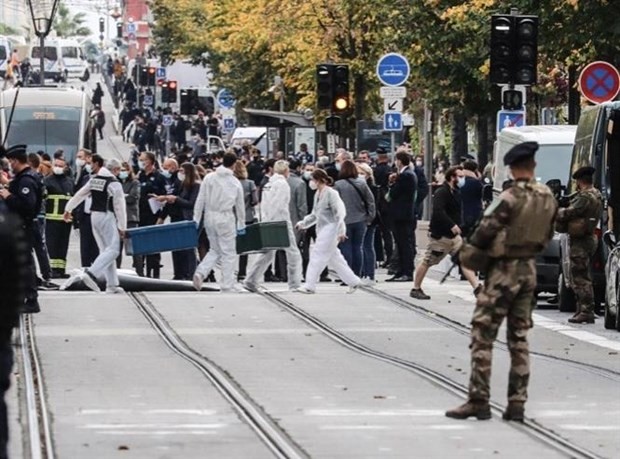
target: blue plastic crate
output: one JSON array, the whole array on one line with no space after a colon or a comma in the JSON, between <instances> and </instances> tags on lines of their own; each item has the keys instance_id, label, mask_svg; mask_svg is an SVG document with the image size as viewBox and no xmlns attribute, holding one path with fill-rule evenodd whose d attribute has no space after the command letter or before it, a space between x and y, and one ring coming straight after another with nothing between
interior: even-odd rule
<instances>
[{"instance_id":1,"label":"blue plastic crate","mask_svg":"<svg viewBox=\"0 0 620 459\"><path fill-rule=\"evenodd\" d=\"M127 255L147 255L170 251L178 251L196 248L198 244L198 231L194 221L179 222L128 229L127 232L128 238L125 245Z\"/></svg>"}]
</instances>

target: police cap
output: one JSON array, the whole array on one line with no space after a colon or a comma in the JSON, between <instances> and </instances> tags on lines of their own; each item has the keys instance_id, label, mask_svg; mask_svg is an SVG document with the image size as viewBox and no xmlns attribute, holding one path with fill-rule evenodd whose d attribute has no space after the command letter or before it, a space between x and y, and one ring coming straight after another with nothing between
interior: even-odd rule
<instances>
[{"instance_id":1,"label":"police cap","mask_svg":"<svg viewBox=\"0 0 620 459\"><path fill-rule=\"evenodd\" d=\"M595 172L595 168L590 166L584 166L575 171L572 176L573 179L578 180L585 178L590 180Z\"/></svg>"},{"instance_id":2,"label":"police cap","mask_svg":"<svg viewBox=\"0 0 620 459\"><path fill-rule=\"evenodd\" d=\"M7 159L15 159L21 163L26 163L28 158L27 153L27 145L20 144L12 146L6 150L6 155Z\"/></svg>"},{"instance_id":3,"label":"police cap","mask_svg":"<svg viewBox=\"0 0 620 459\"><path fill-rule=\"evenodd\" d=\"M535 154L539 147L539 144L536 142L525 142L511 148L505 156L504 159L504 165L508 166L512 166L529 159L533 158Z\"/></svg>"},{"instance_id":4,"label":"police cap","mask_svg":"<svg viewBox=\"0 0 620 459\"><path fill-rule=\"evenodd\" d=\"M376 151L377 155L386 155L387 153L387 151L382 147L377 147Z\"/></svg>"}]
</instances>

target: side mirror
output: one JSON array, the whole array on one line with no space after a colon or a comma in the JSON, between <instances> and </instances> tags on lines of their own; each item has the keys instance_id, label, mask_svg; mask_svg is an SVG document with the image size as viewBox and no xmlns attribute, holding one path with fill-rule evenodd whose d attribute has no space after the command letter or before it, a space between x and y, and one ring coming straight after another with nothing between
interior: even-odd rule
<instances>
[{"instance_id":1,"label":"side mirror","mask_svg":"<svg viewBox=\"0 0 620 459\"><path fill-rule=\"evenodd\" d=\"M493 189L492 185L488 184L487 184L483 186L482 197L483 202L488 203L492 201L493 199Z\"/></svg>"},{"instance_id":2,"label":"side mirror","mask_svg":"<svg viewBox=\"0 0 620 459\"><path fill-rule=\"evenodd\" d=\"M561 180L557 179L551 179L553 180L549 180L546 184L551 190L556 199L560 197L562 194L562 187Z\"/></svg>"},{"instance_id":3,"label":"side mirror","mask_svg":"<svg viewBox=\"0 0 620 459\"><path fill-rule=\"evenodd\" d=\"M603 241L607 246L610 250L614 248L616 246L617 242L616 238L614 234L610 229L603 234Z\"/></svg>"}]
</instances>

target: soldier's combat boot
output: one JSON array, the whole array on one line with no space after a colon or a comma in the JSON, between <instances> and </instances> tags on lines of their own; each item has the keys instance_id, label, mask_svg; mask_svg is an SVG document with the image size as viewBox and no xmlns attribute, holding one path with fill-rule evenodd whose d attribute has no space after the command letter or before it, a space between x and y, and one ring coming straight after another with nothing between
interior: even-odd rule
<instances>
[{"instance_id":1,"label":"soldier's combat boot","mask_svg":"<svg viewBox=\"0 0 620 459\"><path fill-rule=\"evenodd\" d=\"M594 324L595 322L595 317L593 313L584 312L580 312L580 313L573 317L568 319L569 324L570 323L581 324Z\"/></svg>"},{"instance_id":2,"label":"soldier's combat boot","mask_svg":"<svg viewBox=\"0 0 620 459\"><path fill-rule=\"evenodd\" d=\"M489 405L487 401L473 400L469 400L468 402L454 409L446 411L445 415L450 418L459 419L466 419L470 417L475 417L479 420L487 420L491 418L491 414Z\"/></svg>"},{"instance_id":3,"label":"soldier's combat boot","mask_svg":"<svg viewBox=\"0 0 620 459\"><path fill-rule=\"evenodd\" d=\"M514 421L523 422L524 418L524 402L514 402L510 401L502 416L503 419L509 421Z\"/></svg>"}]
</instances>

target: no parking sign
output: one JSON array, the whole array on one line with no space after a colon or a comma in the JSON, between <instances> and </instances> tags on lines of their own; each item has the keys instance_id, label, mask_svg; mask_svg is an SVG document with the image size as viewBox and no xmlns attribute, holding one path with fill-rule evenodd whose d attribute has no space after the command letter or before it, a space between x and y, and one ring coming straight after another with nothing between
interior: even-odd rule
<instances>
[{"instance_id":1,"label":"no parking sign","mask_svg":"<svg viewBox=\"0 0 620 459\"><path fill-rule=\"evenodd\" d=\"M609 101L614 100L620 90L620 74L614 66L604 61L596 61L586 66L581 73L579 79L579 85L581 93L587 100L595 104L600 104Z\"/></svg>"}]
</instances>

